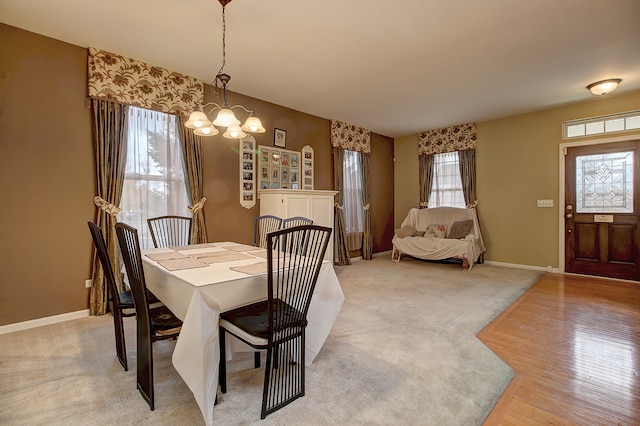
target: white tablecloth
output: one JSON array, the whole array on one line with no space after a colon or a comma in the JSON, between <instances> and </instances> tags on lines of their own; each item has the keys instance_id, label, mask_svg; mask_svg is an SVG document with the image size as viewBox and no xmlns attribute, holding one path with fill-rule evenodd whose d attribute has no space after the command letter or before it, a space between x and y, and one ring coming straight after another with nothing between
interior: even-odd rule
<instances>
[{"instance_id":1,"label":"white tablecloth","mask_svg":"<svg viewBox=\"0 0 640 426\"><path fill-rule=\"evenodd\" d=\"M149 258L146 254L169 253L177 252L187 255L219 251L223 252L238 247L238 243L224 242L178 248L165 248L145 250L142 257L147 287L178 317L184 322L172 358L174 366L194 394L207 425L212 424L214 404L218 386L219 347L218 336L219 313L267 298L266 274L249 275L229 268L267 261L264 257L257 256L246 259L211 264L205 267L170 271L157 262ZM322 265L307 317L309 322L306 332L306 364L312 363L325 341L344 303L344 296L331 262L325 261ZM251 251L244 252L251 255Z\"/></svg>"}]
</instances>

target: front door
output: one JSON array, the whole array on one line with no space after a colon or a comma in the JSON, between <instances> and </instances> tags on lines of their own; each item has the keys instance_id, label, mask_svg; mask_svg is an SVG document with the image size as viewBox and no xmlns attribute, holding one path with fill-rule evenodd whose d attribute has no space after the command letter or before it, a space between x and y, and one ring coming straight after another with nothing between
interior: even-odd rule
<instances>
[{"instance_id":1,"label":"front door","mask_svg":"<svg viewBox=\"0 0 640 426\"><path fill-rule=\"evenodd\" d=\"M640 280L640 229L639 225L640 187L640 141L624 142L566 148L565 160L566 181L565 194L565 268L566 272L633 280Z\"/></svg>"}]
</instances>

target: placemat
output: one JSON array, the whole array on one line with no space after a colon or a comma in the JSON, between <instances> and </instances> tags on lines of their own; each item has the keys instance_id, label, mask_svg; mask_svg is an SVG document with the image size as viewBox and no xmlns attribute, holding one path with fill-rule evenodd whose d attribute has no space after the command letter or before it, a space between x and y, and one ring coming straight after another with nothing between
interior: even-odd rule
<instances>
[{"instance_id":1,"label":"placemat","mask_svg":"<svg viewBox=\"0 0 640 426\"><path fill-rule=\"evenodd\" d=\"M179 259L173 259L161 261L157 262L166 269L170 271L207 267L208 264L189 257Z\"/></svg>"},{"instance_id":2,"label":"placemat","mask_svg":"<svg viewBox=\"0 0 640 426\"><path fill-rule=\"evenodd\" d=\"M265 249L261 249L258 251L254 251L250 252L250 255L253 256L262 258L266 259L267 257L267 250Z\"/></svg>"},{"instance_id":3,"label":"placemat","mask_svg":"<svg viewBox=\"0 0 640 426\"><path fill-rule=\"evenodd\" d=\"M149 253L144 255L155 261L161 261L165 260L178 259L187 258L188 256L181 253L180 253L173 251L174 252L156 253Z\"/></svg>"},{"instance_id":4,"label":"placemat","mask_svg":"<svg viewBox=\"0 0 640 426\"><path fill-rule=\"evenodd\" d=\"M254 257L245 253L237 252L222 251L220 252L215 252L203 253L195 254L191 256L202 262L205 262L209 264L233 261L247 259L254 259Z\"/></svg>"},{"instance_id":5,"label":"placemat","mask_svg":"<svg viewBox=\"0 0 640 426\"><path fill-rule=\"evenodd\" d=\"M230 267L231 270L251 275L255 275L262 274L267 272L267 262L260 262L254 264L232 267Z\"/></svg>"},{"instance_id":6,"label":"placemat","mask_svg":"<svg viewBox=\"0 0 640 426\"><path fill-rule=\"evenodd\" d=\"M240 245L232 245L221 247L223 248L231 251L240 252L250 252L255 251L264 250L263 248L254 246L246 245L238 244Z\"/></svg>"},{"instance_id":7,"label":"placemat","mask_svg":"<svg viewBox=\"0 0 640 426\"><path fill-rule=\"evenodd\" d=\"M182 246L169 246L168 248L175 250L188 250L206 248L211 247L215 247L215 245L208 243L203 243L199 244L195 244Z\"/></svg>"}]
</instances>

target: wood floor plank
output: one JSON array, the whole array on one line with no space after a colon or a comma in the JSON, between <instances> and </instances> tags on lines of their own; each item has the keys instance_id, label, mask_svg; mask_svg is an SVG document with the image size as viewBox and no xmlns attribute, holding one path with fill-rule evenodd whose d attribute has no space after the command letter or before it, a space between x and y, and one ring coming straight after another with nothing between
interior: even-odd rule
<instances>
[{"instance_id":1,"label":"wood floor plank","mask_svg":"<svg viewBox=\"0 0 640 426\"><path fill-rule=\"evenodd\" d=\"M547 274L478 334L478 338L514 369L516 375L485 421L484 425L512 425L545 424L633 425L640 424L640 284L615 280L560 274Z\"/></svg>"}]
</instances>

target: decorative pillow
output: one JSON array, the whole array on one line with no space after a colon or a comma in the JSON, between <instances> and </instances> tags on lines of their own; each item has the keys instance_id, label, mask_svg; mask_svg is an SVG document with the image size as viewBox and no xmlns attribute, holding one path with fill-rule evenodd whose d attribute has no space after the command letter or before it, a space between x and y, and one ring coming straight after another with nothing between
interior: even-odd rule
<instances>
[{"instance_id":1,"label":"decorative pillow","mask_svg":"<svg viewBox=\"0 0 640 426\"><path fill-rule=\"evenodd\" d=\"M467 220L465 221L458 221L453 223L450 230L449 235L446 237L449 239L462 239L466 237L470 233L473 226L473 220Z\"/></svg>"},{"instance_id":2,"label":"decorative pillow","mask_svg":"<svg viewBox=\"0 0 640 426\"><path fill-rule=\"evenodd\" d=\"M426 237L445 238L447 231L446 225L428 225L424 235Z\"/></svg>"},{"instance_id":3,"label":"decorative pillow","mask_svg":"<svg viewBox=\"0 0 640 426\"><path fill-rule=\"evenodd\" d=\"M412 236L418 231L413 227L408 225L394 231L399 238L403 238L407 237Z\"/></svg>"}]
</instances>

